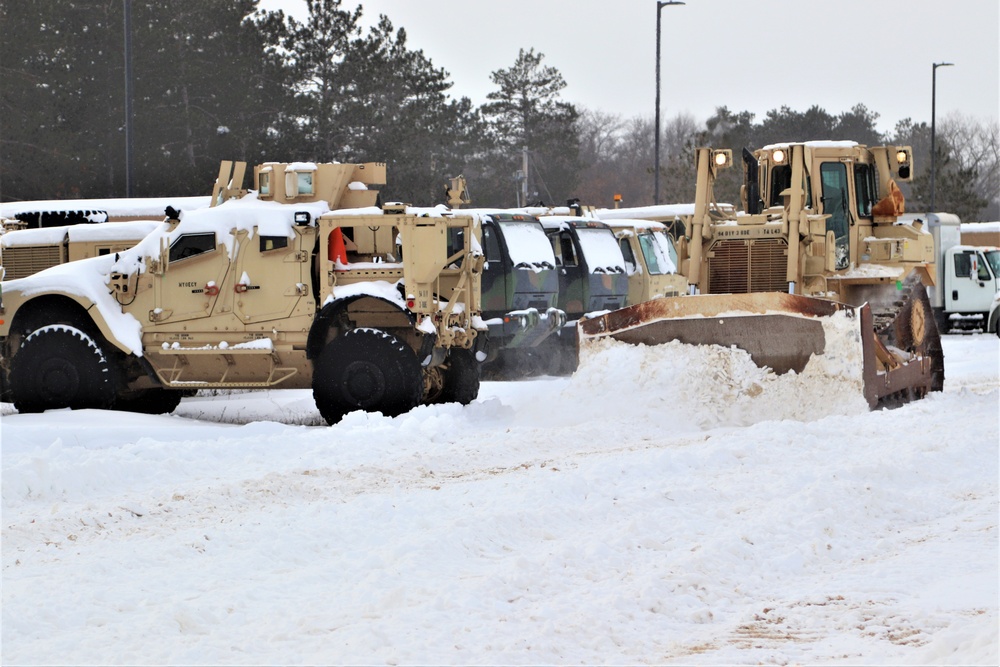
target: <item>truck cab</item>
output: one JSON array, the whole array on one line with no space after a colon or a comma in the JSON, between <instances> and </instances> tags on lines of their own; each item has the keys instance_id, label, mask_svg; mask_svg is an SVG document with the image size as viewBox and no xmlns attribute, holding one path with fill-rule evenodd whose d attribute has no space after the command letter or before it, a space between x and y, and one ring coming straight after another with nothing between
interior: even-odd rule
<instances>
[{"instance_id":1,"label":"truck cab","mask_svg":"<svg viewBox=\"0 0 1000 667\"><path fill-rule=\"evenodd\" d=\"M577 321L589 316L625 307L629 291L629 278L624 257L618 240L609 226L592 218L573 216L552 215L539 218L551 243L559 280L559 307L565 311L567 319L558 336L551 339L539 351L544 369L549 373L563 375L575 371L578 359L577 351L578 345Z\"/></svg>"},{"instance_id":2,"label":"truck cab","mask_svg":"<svg viewBox=\"0 0 1000 667\"><path fill-rule=\"evenodd\" d=\"M520 212L463 210L455 213L474 213L480 220L481 244L485 259L482 274L482 314L490 332L484 369L490 376L507 377L530 373L533 362L531 351L566 324L566 315L558 306L559 282L552 248L539 220L535 216Z\"/></svg>"},{"instance_id":3,"label":"truck cab","mask_svg":"<svg viewBox=\"0 0 1000 667\"><path fill-rule=\"evenodd\" d=\"M934 284L926 288L939 330L943 333L957 329L965 330L982 328L989 333L997 329L995 319L990 317L995 295L1000 289L1000 248L967 242L962 232L963 225L957 215L939 212L903 215L901 219L928 225L938 255Z\"/></svg>"},{"instance_id":4,"label":"truck cab","mask_svg":"<svg viewBox=\"0 0 1000 667\"><path fill-rule=\"evenodd\" d=\"M943 308L946 318L940 328L944 332L953 329L977 328L982 327L987 331L995 331L996 323L989 323L986 319L994 300L994 296L1000 289L1000 248L957 245L946 250L943 257L944 281L942 286Z\"/></svg>"},{"instance_id":5,"label":"truck cab","mask_svg":"<svg viewBox=\"0 0 1000 667\"><path fill-rule=\"evenodd\" d=\"M613 231L619 242L628 275L628 287L627 304L631 305L666 296L677 296L685 292L687 281L678 271L679 259L674 240L669 234L667 225L655 221L620 219L604 221Z\"/></svg>"}]
</instances>

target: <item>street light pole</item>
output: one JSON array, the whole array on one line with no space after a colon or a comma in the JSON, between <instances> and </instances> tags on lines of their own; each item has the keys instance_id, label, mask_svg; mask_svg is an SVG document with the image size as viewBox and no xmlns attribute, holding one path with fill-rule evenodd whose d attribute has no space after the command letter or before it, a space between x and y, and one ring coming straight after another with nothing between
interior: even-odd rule
<instances>
[{"instance_id":1,"label":"street light pole","mask_svg":"<svg viewBox=\"0 0 1000 667\"><path fill-rule=\"evenodd\" d=\"M654 153L654 204L659 204L660 160L660 88L661 34L661 12L663 7L674 5L685 5L685 2L670 0L657 0L656 47L656 84Z\"/></svg>"},{"instance_id":2,"label":"street light pole","mask_svg":"<svg viewBox=\"0 0 1000 667\"><path fill-rule=\"evenodd\" d=\"M935 212L935 192L936 170L936 150L935 146L936 122L936 68L946 66L953 66L953 63L932 63L932 111L931 134L930 182L930 203L928 212Z\"/></svg>"},{"instance_id":3,"label":"street light pole","mask_svg":"<svg viewBox=\"0 0 1000 667\"><path fill-rule=\"evenodd\" d=\"M125 86L124 91L125 99L125 189L127 198L131 198L133 194L133 119L132 62L132 44L131 0L123 0L124 20L124 64Z\"/></svg>"}]
</instances>

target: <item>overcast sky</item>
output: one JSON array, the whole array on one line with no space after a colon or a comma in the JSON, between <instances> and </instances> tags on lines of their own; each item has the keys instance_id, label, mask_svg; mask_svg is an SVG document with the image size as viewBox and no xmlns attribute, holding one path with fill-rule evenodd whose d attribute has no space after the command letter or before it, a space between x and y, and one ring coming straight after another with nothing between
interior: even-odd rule
<instances>
[{"instance_id":1,"label":"overcast sky","mask_svg":"<svg viewBox=\"0 0 1000 667\"><path fill-rule=\"evenodd\" d=\"M815 104L835 115L861 102L880 114L879 129L889 131L900 118L931 122L932 63L949 61L956 66L937 69L937 119L956 111L983 120L1000 118L1000 2L996 0L842 0L821 3L808 0L687 0L687 4L662 8L661 108L664 119L686 111L702 122L719 106L754 112L760 121L766 111L785 105L801 112ZM344 0L344 7L363 6L365 25L372 25L381 13L407 32L409 48L423 50L435 66L448 71L454 98L466 96L479 105L493 89L490 72L511 67L520 48L532 48L546 55L543 63L559 69L567 83L562 99L586 108L629 116L652 116L655 109L656 0L505 0L496 3L479 0ZM280 8L302 18L306 0L261 0L262 8Z\"/></svg>"}]
</instances>

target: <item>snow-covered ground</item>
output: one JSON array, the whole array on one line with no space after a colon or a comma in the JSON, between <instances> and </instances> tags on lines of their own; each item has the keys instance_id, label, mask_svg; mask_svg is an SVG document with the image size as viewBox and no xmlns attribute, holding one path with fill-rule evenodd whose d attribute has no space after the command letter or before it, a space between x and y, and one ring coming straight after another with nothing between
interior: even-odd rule
<instances>
[{"instance_id":1,"label":"snow-covered ground","mask_svg":"<svg viewBox=\"0 0 1000 667\"><path fill-rule=\"evenodd\" d=\"M596 346L572 378L485 384L475 404L422 407L395 419L355 413L333 428L324 426L308 391L275 391L186 398L174 415L158 417L91 411L19 415L2 406L3 664L933 664L998 664L998 453L1000 410L997 336L946 336L946 391L893 411L869 412L851 386L802 376L767 377L740 352L718 348Z\"/></svg>"}]
</instances>

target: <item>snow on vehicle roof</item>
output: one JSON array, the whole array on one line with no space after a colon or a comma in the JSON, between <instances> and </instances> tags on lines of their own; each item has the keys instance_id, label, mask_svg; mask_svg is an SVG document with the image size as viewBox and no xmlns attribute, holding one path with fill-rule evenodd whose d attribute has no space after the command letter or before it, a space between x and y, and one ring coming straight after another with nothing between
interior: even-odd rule
<instances>
[{"instance_id":1,"label":"snow on vehicle roof","mask_svg":"<svg viewBox=\"0 0 1000 667\"><path fill-rule=\"evenodd\" d=\"M68 228L68 236L70 241L112 241L120 239L140 239L167 224L160 220L142 220L139 221L101 223L89 225L75 225Z\"/></svg>"},{"instance_id":2,"label":"snow on vehicle roof","mask_svg":"<svg viewBox=\"0 0 1000 667\"><path fill-rule=\"evenodd\" d=\"M962 232L970 233L977 232L1000 232L1000 221L994 221L992 222L974 222L962 223L960 228Z\"/></svg>"},{"instance_id":3,"label":"snow on vehicle roof","mask_svg":"<svg viewBox=\"0 0 1000 667\"><path fill-rule=\"evenodd\" d=\"M126 240L140 240L165 222L157 221L134 221L71 225L49 228L14 230L0 236L0 247L13 247L35 245L49 245L61 243L65 240L83 242Z\"/></svg>"},{"instance_id":4,"label":"snow on vehicle roof","mask_svg":"<svg viewBox=\"0 0 1000 667\"><path fill-rule=\"evenodd\" d=\"M383 209L377 206L371 206L369 207L338 209L332 211L328 210L319 215L334 216L358 216L379 215L383 215Z\"/></svg>"},{"instance_id":5,"label":"snow on vehicle roof","mask_svg":"<svg viewBox=\"0 0 1000 667\"><path fill-rule=\"evenodd\" d=\"M646 219L657 220L672 219L678 216L693 215L695 211L695 204L691 203L676 204L610 209L597 209L594 213L599 220L606 221L617 219Z\"/></svg>"},{"instance_id":6,"label":"snow on vehicle roof","mask_svg":"<svg viewBox=\"0 0 1000 667\"><path fill-rule=\"evenodd\" d=\"M802 142L789 142L777 143L765 146L760 150L772 150L778 148L786 148L793 145L803 145L810 148L852 148L860 145L857 141L843 140L813 140Z\"/></svg>"},{"instance_id":7,"label":"snow on vehicle roof","mask_svg":"<svg viewBox=\"0 0 1000 667\"><path fill-rule=\"evenodd\" d=\"M85 199L71 200L40 200L0 204L0 217L12 218L19 214L45 212L93 211L98 210L107 212L111 217L139 217L162 218L166 207L171 206L179 210L189 210L207 208L211 202L211 196L192 196L186 197Z\"/></svg>"},{"instance_id":8,"label":"snow on vehicle roof","mask_svg":"<svg viewBox=\"0 0 1000 667\"><path fill-rule=\"evenodd\" d=\"M642 229L652 231L664 231L668 228L661 222L653 220L632 218L622 218L620 219L613 219L609 220L601 219L602 222L610 227L615 231L627 229Z\"/></svg>"}]
</instances>

